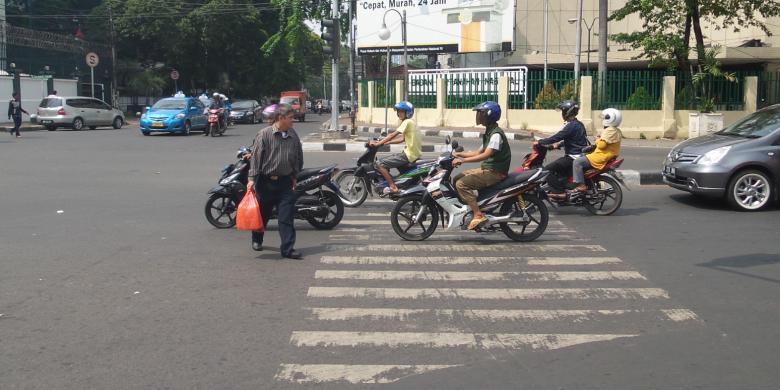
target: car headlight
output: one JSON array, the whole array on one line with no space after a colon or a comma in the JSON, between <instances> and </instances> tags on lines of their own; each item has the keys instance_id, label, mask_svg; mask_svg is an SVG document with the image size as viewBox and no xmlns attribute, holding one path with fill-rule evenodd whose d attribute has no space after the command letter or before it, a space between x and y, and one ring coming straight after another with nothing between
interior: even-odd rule
<instances>
[{"instance_id":1,"label":"car headlight","mask_svg":"<svg viewBox=\"0 0 780 390\"><path fill-rule=\"evenodd\" d=\"M250 111L246 111L245 113L244 111L244 115L249 115L252 113Z\"/></svg>"},{"instance_id":2,"label":"car headlight","mask_svg":"<svg viewBox=\"0 0 780 390\"><path fill-rule=\"evenodd\" d=\"M727 146L723 147L717 148L706 153L699 158L695 163L702 165L712 165L716 164L723 159L727 153L731 148L731 146Z\"/></svg>"},{"instance_id":3,"label":"car headlight","mask_svg":"<svg viewBox=\"0 0 780 390\"><path fill-rule=\"evenodd\" d=\"M147 114L145 113L141 115L141 119L147 119Z\"/></svg>"},{"instance_id":4,"label":"car headlight","mask_svg":"<svg viewBox=\"0 0 780 390\"><path fill-rule=\"evenodd\" d=\"M176 115L175 114L175 119L181 119L185 118L185 114L181 113L180 113Z\"/></svg>"}]
</instances>

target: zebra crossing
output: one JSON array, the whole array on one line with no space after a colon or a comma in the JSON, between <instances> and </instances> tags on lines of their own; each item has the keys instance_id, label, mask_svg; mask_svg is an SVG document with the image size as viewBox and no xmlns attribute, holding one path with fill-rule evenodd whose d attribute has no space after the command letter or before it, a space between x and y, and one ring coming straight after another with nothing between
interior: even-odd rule
<instances>
[{"instance_id":1,"label":"zebra crossing","mask_svg":"<svg viewBox=\"0 0 780 390\"><path fill-rule=\"evenodd\" d=\"M360 208L347 210L344 223L331 232L326 252L320 257L306 296L305 318L290 334L288 360L281 362L275 376L278 383L352 385L393 383L408 377L440 370L455 369L487 359L498 359L516 352L537 353L585 344L641 337L648 332L661 332L702 325L695 313L677 305L667 291L653 286L646 277L619 258L610 256L607 249L583 236L552 216L549 229L537 242L515 243L501 235L482 236L475 233L438 231L424 242L406 242L396 237L389 224L388 204L372 202Z\"/></svg>"}]
</instances>

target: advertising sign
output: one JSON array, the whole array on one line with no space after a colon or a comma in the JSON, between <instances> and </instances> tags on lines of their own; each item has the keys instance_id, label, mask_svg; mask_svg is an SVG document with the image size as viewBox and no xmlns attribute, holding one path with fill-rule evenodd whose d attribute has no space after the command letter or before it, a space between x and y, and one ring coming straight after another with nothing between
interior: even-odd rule
<instances>
[{"instance_id":1,"label":"advertising sign","mask_svg":"<svg viewBox=\"0 0 780 390\"><path fill-rule=\"evenodd\" d=\"M358 54L371 54L384 53L389 43L393 53L400 53L403 48L401 18L399 14L406 10L407 30L407 46L409 54L453 53L505 51L512 51L514 43L515 2L510 0L357 0L357 28L356 43ZM391 35L388 40L382 40L378 34L383 22L383 16Z\"/></svg>"}]
</instances>

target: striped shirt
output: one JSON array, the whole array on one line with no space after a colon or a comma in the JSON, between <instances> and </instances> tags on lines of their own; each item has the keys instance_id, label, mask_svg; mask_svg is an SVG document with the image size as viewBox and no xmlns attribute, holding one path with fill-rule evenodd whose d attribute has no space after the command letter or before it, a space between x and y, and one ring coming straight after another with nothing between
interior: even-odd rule
<instances>
[{"instance_id":1,"label":"striped shirt","mask_svg":"<svg viewBox=\"0 0 780 390\"><path fill-rule=\"evenodd\" d=\"M301 170L303 166L303 157L302 144L296 132L292 128L287 131L288 136L285 138L284 133L274 126L269 126L259 131L252 147L252 156L250 162L249 178L255 180L261 175L268 176L291 176L295 177Z\"/></svg>"}]
</instances>

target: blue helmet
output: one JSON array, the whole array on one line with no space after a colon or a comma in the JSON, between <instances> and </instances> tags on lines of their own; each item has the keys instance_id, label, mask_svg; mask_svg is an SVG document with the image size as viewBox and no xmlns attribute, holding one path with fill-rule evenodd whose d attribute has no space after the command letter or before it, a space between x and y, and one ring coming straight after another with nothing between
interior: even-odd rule
<instances>
[{"instance_id":1,"label":"blue helmet","mask_svg":"<svg viewBox=\"0 0 780 390\"><path fill-rule=\"evenodd\" d=\"M401 110L405 112L406 112L406 117L408 118L412 118L414 113L414 108L412 104L407 101L401 101L396 104L395 103L394 109L397 110Z\"/></svg>"},{"instance_id":2,"label":"blue helmet","mask_svg":"<svg viewBox=\"0 0 780 390\"><path fill-rule=\"evenodd\" d=\"M481 111L486 113L488 122L491 123L497 123L501 116L501 108L499 104L493 101L486 101L478 105L473 108L473 111Z\"/></svg>"}]
</instances>

